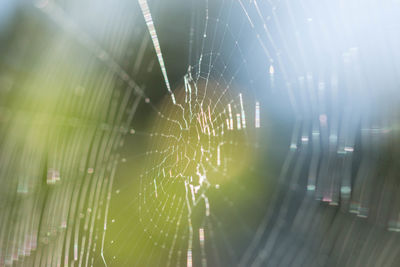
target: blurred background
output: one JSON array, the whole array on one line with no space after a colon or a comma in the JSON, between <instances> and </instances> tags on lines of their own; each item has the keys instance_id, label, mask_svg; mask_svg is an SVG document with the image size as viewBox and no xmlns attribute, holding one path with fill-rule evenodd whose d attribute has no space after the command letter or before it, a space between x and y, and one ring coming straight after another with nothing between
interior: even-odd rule
<instances>
[{"instance_id":1,"label":"blurred background","mask_svg":"<svg viewBox=\"0 0 400 267\"><path fill-rule=\"evenodd\" d=\"M136 1L118 0L2 0L0 7L0 266L362 266L400 266L400 185L398 163L400 148L398 101L400 52L400 2L395 0L319 0L189 0L140 0Z\"/></svg>"}]
</instances>

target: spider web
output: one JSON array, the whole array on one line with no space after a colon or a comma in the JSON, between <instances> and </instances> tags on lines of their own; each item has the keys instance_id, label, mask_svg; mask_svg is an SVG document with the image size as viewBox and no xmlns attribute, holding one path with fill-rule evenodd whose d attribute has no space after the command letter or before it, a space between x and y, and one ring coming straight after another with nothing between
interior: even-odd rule
<instances>
[{"instance_id":1,"label":"spider web","mask_svg":"<svg viewBox=\"0 0 400 267\"><path fill-rule=\"evenodd\" d=\"M131 134L149 137L149 148L145 153L145 169L140 175L138 199L135 199L139 223L133 230L131 224L124 224L111 243L118 245L118 239L127 228L132 236L139 232L139 240L130 253L137 256L136 264L154 265L153 264L172 266L181 263L191 267L198 259L204 266L222 261L218 255L216 259L209 258L205 245L216 240L213 231L213 225L219 218L213 214L213 203L209 198L209 194L218 194L219 189L226 183L234 183L235 177L255 164L254 156L258 149L256 130L261 127L260 110L260 102L255 98L247 65L246 57L241 50L239 42L246 32L247 22L244 18L240 21L238 33L233 33L229 27L232 9L238 8L234 2L220 3L221 6L213 7L211 13L208 1L204 3L204 12L199 12L203 19L199 27L192 22L190 33L189 59L188 70L172 94L162 53L147 1L140 1L141 9L147 24L164 78L165 86L170 97L161 101L161 108L156 112L153 126L150 132L141 131L136 128L131 129ZM116 263L125 264L129 261L129 257L115 257ZM193 41L197 33L202 37L198 42ZM144 104L151 104L152 100L148 97ZM231 7L224 11L226 5ZM122 258L120 263L116 258ZM216 248L213 254L218 253Z\"/></svg>"},{"instance_id":2,"label":"spider web","mask_svg":"<svg viewBox=\"0 0 400 267\"><path fill-rule=\"evenodd\" d=\"M342 200L341 208L366 218L370 208L372 180L353 177L353 170L366 171L363 165L358 166L358 156L353 156L357 132L356 123L368 113L366 105L351 105L353 99L364 98L360 93L369 87L361 82L356 85L349 73L360 76L358 47L360 39L354 39L344 33L345 41L341 44L333 46L328 44L331 37L316 44L312 42L320 32L319 28L337 26L321 20L320 8L314 5L309 17L307 11L294 13L295 8L307 10L303 2L290 4L286 1L269 1L222 1L210 7L210 3L206 0L203 7L197 7L203 20L196 24L199 13L193 12L190 31L188 71L183 80L184 93L178 98L171 92L166 69L151 13L146 1L140 1L141 9L149 30L172 104L178 106L175 110L165 103L152 133L139 133L150 136L152 149L145 152L150 162L141 174L138 204L139 229L143 227L145 245L134 249L131 253L138 256L136 263L147 265L227 265L256 266L286 264L319 264L328 260L323 255L309 260L306 255L312 255L320 243L323 251L339 249L336 244L345 244L347 250L351 250L351 245L345 241L328 238L325 243L316 237L306 241L297 235L296 230L302 233L323 231L332 236L338 229L325 223L332 215L331 211L319 212L317 202L309 202L312 197L335 206ZM236 173L228 173L243 158L230 151L223 156L226 162L221 164L220 144L229 144L241 150L245 147L258 148L260 144L246 133L243 140L237 132L247 133L248 125L260 128L260 99L277 91L276 84L295 114L295 119L289 151L283 164L278 182L283 188L272 196L270 206L256 229L247 227L248 221L239 219L235 223L244 225L243 229L256 233L249 238L242 238L243 245L238 247L232 239L232 233L216 237L215 232L223 232L227 225L219 222L220 210L213 212L214 202L209 199L208 194L219 194L219 188L225 184L211 182L214 171L217 175L233 179ZM254 113L248 116L250 112L243 108L243 95L251 96L255 98L252 103ZM221 193L217 201L226 202L231 210L239 210L232 201ZM195 122L197 138L186 137L182 131L190 130ZM313 211L318 224L309 221L307 227L301 224ZM333 252L331 256L341 261L347 261L342 252ZM233 88L232 83L237 83L239 90L239 105ZM339 111L339 102L348 103L344 113ZM368 243L361 248L365 256L372 243ZM308 56L313 53L311 46L321 58L313 59ZM341 213L333 225L344 224ZM214 118L221 118L220 127L214 127ZM351 85L363 89L359 92L350 90ZM245 164L249 168L257 164L251 160ZM289 245L295 238L301 238L296 245ZM206 134L205 146L199 134ZM253 122L246 124L246 117L254 118ZM376 221L378 217L372 213L370 221ZM337 174L333 169L339 166L343 166ZM255 155L260 152L255 148L250 154ZM363 147L368 146L368 141L363 140ZM314 225L318 227L316 231L309 230ZM220 239L225 240L224 244L217 244ZM303 248L299 248L299 244L308 244ZM310 139L313 143L311 151L309 144ZM330 30L340 36L336 29ZM340 70L342 66L346 68L344 73ZM284 257L286 249L291 252ZM200 215L193 213L196 208ZM234 129L236 124L235 132L225 131ZM333 10L339 7L330 5ZM394 256L395 249L389 253ZM282 23L286 19L290 23ZM351 194L353 185L355 192ZM358 234L347 232L353 236Z\"/></svg>"},{"instance_id":3,"label":"spider web","mask_svg":"<svg viewBox=\"0 0 400 267\"><path fill-rule=\"evenodd\" d=\"M399 38L388 25L396 26L395 12L388 14L387 9L398 4L360 6L353 2L272 1L236 0L174 2L150 1L104 2L36 1L33 21L39 25L49 25L44 40L36 37L32 50L41 52L29 67L32 78L9 70L3 84L28 97L20 106L4 103L4 142L1 156L2 178L15 172L17 179L6 179L2 191L6 208L2 216L0 265L19 264L29 266L236 266L319 266L324 264L357 266L395 264L399 262L398 250L399 238L387 231L399 231L399 200L395 166L397 161L396 100L388 97L398 86L396 79L398 56L390 52L398 43ZM25 67L29 60L18 60L29 45L30 34L14 41L21 46L11 50L16 69ZM371 31L378 36L377 41L364 38ZM386 87L383 93L377 89L383 77ZM374 9L373 23L364 23ZM383 68L377 70L374 60L381 60ZM395 159L386 163L385 150ZM20 133L29 124L28 138ZM24 113L27 106L34 116ZM43 169L46 179L42 184Z\"/></svg>"},{"instance_id":4,"label":"spider web","mask_svg":"<svg viewBox=\"0 0 400 267\"><path fill-rule=\"evenodd\" d=\"M235 179L246 169L254 168L257 161L255 157L258 150L257 129L261 127L260 110L260 101L255 95L252 82L253 78L247 66L247 55L243 54L239 41L244 39L249 26L244 16L237 23L239 31L235 33L230 28L234 18L231 12L236 12L241 6L234 2L222 2L210 7L207 1L201 8L193 7L200 22L196 24L193 16L189 34L189 61L186 72L172 93L169 88L168 69L165 64L153 20L146 1L139 3L148 27L165 83L166 91L171 95L160 103L161 108L155 112L154 125L150 131L143 131L135 127L131 129L131 134L149 138L149 147L144 153L146 167L140 174L138 198L134 199L124 211L133 210L132 219L138 216L139 224L125 223L116 227L120 229L113 235L112 244L119 248L127 246L126 250L130 250L128 256L118 249L115 258L116 264L127 264L130 257L136 257L135 263L147 265L157 264L171 266L179 263L191 266L197 259L204 265L224 262L219 255L212 259L205 245L218 239L213 232L214 223L219 220L213 211L213 203L208 195L218 195L220 189L226 183L238 183ZM132 239L139 233L139 240L131 247L127 243L119 244L126 230ZM273 67L269 65L264 69L270 72L273 80ZM227 198L223 202L232 207L233 202ZM145 105L153 102L151 98L146 98ZM119 193L130 188L125 185ZM213 254L219 254L218 249L214 248ZM232 248L228 248L228 253L233 254ZM113 222L117 224L118 218ZM112 217L122 216L118 214Z\"/></svg>"}]
</instances>

